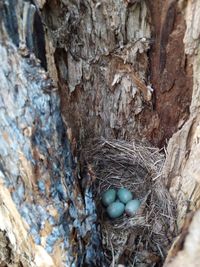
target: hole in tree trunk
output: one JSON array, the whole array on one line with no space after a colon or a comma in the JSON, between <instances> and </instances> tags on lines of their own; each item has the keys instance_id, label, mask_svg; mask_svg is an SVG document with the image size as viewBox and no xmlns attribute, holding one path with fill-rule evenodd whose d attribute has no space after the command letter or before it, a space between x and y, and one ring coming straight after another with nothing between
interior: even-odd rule
<instances>
[{"instance_id":1,"label":"hole in tree trunk","mask_svg":"<svg viewBox=\"0 0 200 267\"><path fill-rule=\"evenodd\" d=\"M2 81L4 89L0 95L2 121L0 125L3 130L0 142L1 158L0 166L2 179L0 196L4 196L1 201L9 215L7 228L15 231L15 235L41 250L49 261L54 260L57 266L114 266L118 265L139 267L162 266L176 231L176 205L166 187L174 180L161 174L165 158L164 149L169 139L177 130L181 129L188 118L192 92L192 62L184 47L186 27L181 6L175 1L107 1L76 1L60 0L28 1L15 0L12 9L11 0L1 4L3 41L0 45L2 66ZM12 255L13 247L19 242L2 230L1 238L5 265L12 257L14 264L26 259L30 252L30 246L22 248L27 251L19 258ZM132 214L120 196L118 190L124 187L138 204L137 213ZM110 189L114 190L115 196L111 203L102 205L104 193ZM190 153L190 141L188 136L185 140L186 153L182 155L181 161L186 159ZM183 150L175 147L178 151L174 158L179 164L179 155ZM121 211L111 210L110 205L115 204ZM60 106L57 88L60 94L62 118L60 112ZM188 198L185 205L189 211ZM39 61L29 52L34 52ZM190 131L197 127L190 122L192 126ZM182 239L179 247L184 248ZM50 80L49 76L54 77L55 81ZM191 196L197 194L193 189ZM21 223L22 217L26 224Z\"/></svg>"},{"instance_id":2,"label":"hole in tree trunk","mask_svg":"<svg viewBox=\"0 0 200 267\"><path fill-rule=\"evenodd\" d=\"M171 4L162 5L160 1L151 1L147 4L143 1L134 1L128 4L124 2L112 4L104 2L91 6L89 2L85 3L84 10L78 5L64 2L64 6L58 1L57 5L46 4L45 14L48 27L53 35L56 50L54 54L59 81L62 113L68 128L68 133L72 143L77 144L73 154L79 159L82 169L90 158L79 151L88 144L89 139L102 137L114 140L125 140L130 145L135 138L148 141L156 147L165 147L169 139L184 123L188 117L191 98L192 79L191 77L192 71L188 64L188 60L184 52L183 40L185 29L184 21L175 1ZM154 240L152 227L141 230L134 237L129 233L134 244L132 244L138 253L131 251L120 254L107 236L107 243L103 245L109 264L122 263L126 266L161 266L174 233L164 241L162 245ZM117 166L113 167L112 157L106 167L102 154L102 162L98 162L98 168L93 161L89 163L94 167L94 176L99 178L99 170L113 168L117 170ZM115 224L104 218L101 218L101 204L96 204L102 227L105 231L105 224ZM90 184L99 199L102 190L99 179L97 184ZM86 187L84 178L80 185L83 191ZM127 247L128 236L123 248ZM150 206L148 197L145 204ZM118 188L122 184L113 184ZM170 224L166 217L166 226ZM56 20L60 16L62 21ZM113 233L113 240L117 240ZM159 222L150 222L154 225Z\"/></svg>"}]
</instances>

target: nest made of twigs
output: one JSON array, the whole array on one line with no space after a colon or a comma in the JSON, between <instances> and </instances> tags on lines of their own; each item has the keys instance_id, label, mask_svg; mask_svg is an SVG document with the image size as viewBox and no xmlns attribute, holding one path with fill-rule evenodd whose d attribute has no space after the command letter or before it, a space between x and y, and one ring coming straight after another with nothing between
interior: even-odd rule
<instances>
[{"instance_id":1,"label":"nest made of twigs","mask_svg":"<svg viewBox=\"0 0 200 267\"><path fill-rule=\"evenodd\" d=\"M174 213L174 206L168 191L165 186L162 179L162 169L165 157L163 153L158 149L152 147L147 143L136 140L132 142L117 140L109 140L101 139L92 141L86 154L96 176L95 189L94 187L98 216L101 226L103 243L105 255L110 266L115 266L121 261L127 266L139 266L139 262L148 263L144 266L154 266L158 261L162 262L173 235L175 218ZM136 215L132 217L123 216L114 220L109 219L101 202L101 196L104 191L110 188L122 188L123 186L133 192L134 198L140 199L142 203Z\"/></svg>"}]
</instances>

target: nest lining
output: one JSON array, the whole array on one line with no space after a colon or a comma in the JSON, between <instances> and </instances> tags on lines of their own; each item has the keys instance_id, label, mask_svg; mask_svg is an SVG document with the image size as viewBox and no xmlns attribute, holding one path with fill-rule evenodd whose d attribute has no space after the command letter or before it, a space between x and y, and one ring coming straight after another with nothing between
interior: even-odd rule
<instances>
[{"instance_id":1,"label":"nest lining","mask_svg":"<svg viewBox=\"0 0 200 267\"><path fill-rule=\"evenodd\" d=\"M97 207L98 216L102 232L102 239L106 258L109 266L115 266L122 261L126 262L126 266L139 266L139 263L147 261L147 267L150 258L154 255L154 263L151 261L149 266L154 266L155 261L163 261L173 235L175 222L174 207L172 200L162 180L162 169L165 157L157 148L152 148L149 144L136 140L132 142L117 140L109 140L101 139L99 140L93 140L89 149L86 154L96 176L95 188L94 188L96 195L95 199ZM141 200L141 205L137 213L134 217L127 217L126 215L114 220L109 219L101 203L101 196L104 191L110 188L121 188L123 187L127 188L133 193L134 197ZM127 258L122 260L125 256Z\"/></svg>"}]
</instances>

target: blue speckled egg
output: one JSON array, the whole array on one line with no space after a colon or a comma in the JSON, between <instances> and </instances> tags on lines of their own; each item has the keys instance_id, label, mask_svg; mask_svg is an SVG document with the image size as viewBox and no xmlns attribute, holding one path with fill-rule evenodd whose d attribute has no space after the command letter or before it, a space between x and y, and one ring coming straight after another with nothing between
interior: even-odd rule
<instances>
[{"instance_id":1,"label":"blue speckled egg","mask_svg":"<svg viewBox=\"0 0 200 267\"><path fill-rule=\"evenodd\" d=\"M112 218L112 219L120 217L123 213L125 208L124 204L120 202L114 202L110 204L107 208L107 212L110 218Z\"/></svg>"},{"instance_id":2,"label":"blue speckled egg","mask_svg":"<svg viewBox=\"0 0 200 267\"><path fill-rule=\"evenodd\" d=\"M127 215L132 216L136 213L140 206L140 201L137 199L133 199L135 200L131 200L126 204L125 209L125 211Z\"/></svg>"},{"instance_id":3,"label":"blue speckled egg","mask_svg":"<svg viewBox=\"0 0 200 267\"><path fill-rule=\"evenodd\" d=\"M120 201L125 204L133 198L133 196L131 192L127 189L126 188L122 188L118 190L117 195Z\"/></svg>"},{"instance_id":4,"label":"blue speckled egg","mask_svg":"<svg viewBox=\"0 0 200 267\"><path fill-rule=\"evenodd\" d=\"M102 201L103 205L107 207L108 206L115 201L116 197L116 190L112 189L110 189L106 191L102 194Z\"/></svg>"}]
</instances>

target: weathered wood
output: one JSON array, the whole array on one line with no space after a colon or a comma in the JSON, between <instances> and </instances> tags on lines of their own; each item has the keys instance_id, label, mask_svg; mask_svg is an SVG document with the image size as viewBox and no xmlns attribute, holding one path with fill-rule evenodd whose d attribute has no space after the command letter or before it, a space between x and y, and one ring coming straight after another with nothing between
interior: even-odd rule
<instances>
[{"instance_id":1,"label":"weathered wood","mask_svg":"<svg viewBox=\"0 0 200 267\"><path fill-rule=\"evenodd\" d=\"M168 254L168 256L164 265L164 267L195 267L199 266L200 254L200 249L199 251L200 243L200 233L199 229L200 217L200 212L199 209L196 213L192 213L187 216L180 235L175 241L173 245Z\"/></svg>"},{"instance_id":2,"label":"weathered wood","mask_svg":"<svg viewBox=\"0 0 200 267\"><path fill-rule=\"evenodd\" d=\"M189 61L193 70L193 93L190 108L190 115L188 120L178 132L174 134L169 143L167 151L167 157L164 169L167 183L171 193L177 205L178 213L177 223L180 230L180 235L174 243L169 253L165 266L170 267L174 266L179 267L198 266L200 261L199 254L200 237L199 222L200 215L199 212L200 203L199 199L200 193L200 166L199 162L200 156L200 147L199 140L200 136L199 119L200 119L199 112L200 74L200 43L199 38L200 30L197 26L199 23L199 17L200 5L199 1L188 1L185 6L183 1L180 1L180 6L184 15L187 27L184 38L185 53L189 56ZM189 216L187 214L191 212Z\"/></svg>"},{"instance_id":3,"label":"weathered wood","mask_svg":"<svg viewBox=\"0 0 200 267\"><path fill-rule=\"evenodd\" d=\"M196 15L200 9L200 5L198 1L193 1L192 3L188 3L185 7L183 5L183 10L185 17L187 27L184 38L185 51L190 57L190 62L193 69L193 90L192 101L190 107L190 117L180 130L172 137L168 145L167 158L165 165L165 174L168 185L173 196L174 197L178 207L178 224L181 226L187 212L196 210L199 206L199 195L200 191L199 182L199 155L200 151L199 138L199 96L200 90L199 86L200 82L200 66L199 62L200 54L200 42L196 36L199 36L199 28L196 27L200 18Z\"/></svg>"},{"instance_id":4,"label":"weathered wood","mask_svg":"<svg viewBox=\"0 0 200 267\"><path fill-rule=\"evenodd\" d=\"M35 41L43 31L36 32L36 28L42 27L41 22L36 15L37 9L28 1L15 0L17 1L5 1L1 3L0 15L1 19L0 30L1 35L0 50L0 77L1 81L0 88L0 194L0 266L81 266L85 264L92 266L102 265L102 254L100 244L100 236L97 230L95 206L92 199L92 193L89 186L90 176L85 174L88 183L84 185L85 195L80 189L76 167L76 163L70 152L70 147L60 112L60 104L57 88L46 72L40 65L33 52L37 55L42 55L41 64L45 66L45 56L41 54L44 49L44 37L40 36L40 47ZM38 27L34 28L36 22Z\"/></svg>"},{"instance_id":5,"label":"weathered wood","mask_svg":"<svg viewBox=\"0 0 200 267\"><path fill-rule=\"evenodd\" d=\"M182 233L170 251L165 266L195 266L198 256L198 231L199 212L193 213L182 229L188 211L196 211L199 207L199 150L199 88L200 80L199 17L200 5L198 0L188 1L122 1L99 1L37 0L31 1L13 0L5 0L0 2L0 79L0 204L0 265L14 266L103 266L103 254L100 243L100 232L96 222L96 215L91 188L91 178L89 173L82 177L79 171L77 144L85 143L87 138L101 135L126 139L130 139L135 136L146 137L159 146L177 130L169 142L167 150L167 158L164 169L166 182L178 208L178 225ZM60 91L63 121L61 117L58 87ZM73 155L72 157L69 141L71 141Z\"/></svg>"},{"instance_id":6,"label":"weathered wood","mask_svg":"<svg viewBox=\"0 0 200 267\"><path fill-rule=\"evenodd\" d=\"M131 138L140 131L140 127L138 116L144 108L151 109L151 101L152 89L149 82L147 74L148 70L148 60L147 53L150 47L151 37L149 15L145 1L137 1L137 3L129 3L125 1L102 1L98 2L90 1L66 1L58 1L46 2L41 12L45 23L47 26L47 37L53 45L54 59L56 64L61 92L62 111L73 134L78 140L83 142L89 137L103 135L106 137ZM50 72L54 76L54 68L51 72L52 59L48 64Z\"/></svg>"}]
</instances>

